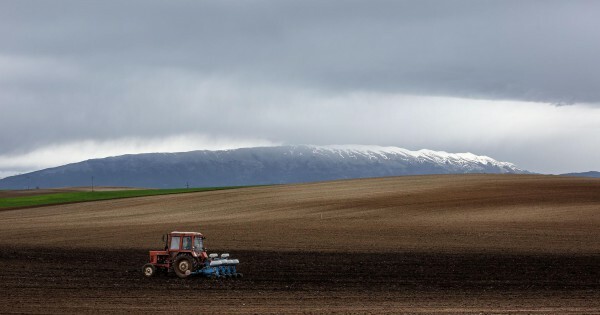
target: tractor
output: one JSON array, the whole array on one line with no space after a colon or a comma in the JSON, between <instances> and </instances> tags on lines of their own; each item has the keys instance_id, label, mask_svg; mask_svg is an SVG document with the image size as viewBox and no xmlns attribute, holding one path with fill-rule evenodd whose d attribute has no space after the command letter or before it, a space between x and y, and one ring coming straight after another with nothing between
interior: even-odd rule
<instances>
[{"instance_id":1,"label":"tractor","mask_svg":"<svg viewBox=\"0 0 600 315\"><path fill-rule=\"evenodd\" d=\"M160 251L149 251L150 261L143 266L143 274L147 277L153 277L159 271L167 273L173 272L180 278L186 278L193 275L199 275L210 278L241 278L243 275L237 272L238 259L229 259L229 254L225 253L219 255L215 253L207 255L204 245L204 241L205 237L200 233L196 232L182 232L174 231L163 236L163 242L165 242L164 250Z\"/></svg>"}]
</instances>

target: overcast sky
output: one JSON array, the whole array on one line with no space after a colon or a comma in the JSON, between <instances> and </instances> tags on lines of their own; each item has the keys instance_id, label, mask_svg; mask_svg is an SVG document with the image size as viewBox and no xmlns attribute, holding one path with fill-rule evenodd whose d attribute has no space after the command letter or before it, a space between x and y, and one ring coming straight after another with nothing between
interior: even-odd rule
<instances>
[{"instance_id":1,"label":"overcast sky","mask_svg":"<svg viewBox=\"0 0 600 315\"><path fill-rule=\"evenodd\" d=\"M145 1L54 1L0 0L0 177L91 158L129 153L231 148L283 144L364 144L475 153L514 163L527 170L546 173L600 170L600 1L396 1L249 1Z\"/></svg>"}]
</instances>

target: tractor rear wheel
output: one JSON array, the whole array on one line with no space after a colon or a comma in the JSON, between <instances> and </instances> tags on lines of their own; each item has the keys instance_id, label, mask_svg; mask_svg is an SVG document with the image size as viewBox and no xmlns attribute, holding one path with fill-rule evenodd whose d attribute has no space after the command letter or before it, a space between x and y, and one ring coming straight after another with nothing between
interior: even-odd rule
<instances>
[{"instance_id":1,"label":"tractor rear wheel","mask_svg":"<svg viewBox=\"0 0 600 315\"><path fill-rule=\"evenodd\" d=\"M154 276L156 273L156 268L153 264L147 263L149 264L145 264L143 268L143 272L144 276L149 278Z\"/></svg>"},{"instance_id":2,"label":"tractor rear wheel","mask_svg":"<svg viewBox=\"0 0 600 315\"><path fill-rule=\"evenodd\" d=\"M191 273L193 269L193 262L191 258L191 257L184 255L185 256L180 256L175 259L174 266L173 268L176 274L179 278L187 278Z\"/></svg>"}]
</instances>

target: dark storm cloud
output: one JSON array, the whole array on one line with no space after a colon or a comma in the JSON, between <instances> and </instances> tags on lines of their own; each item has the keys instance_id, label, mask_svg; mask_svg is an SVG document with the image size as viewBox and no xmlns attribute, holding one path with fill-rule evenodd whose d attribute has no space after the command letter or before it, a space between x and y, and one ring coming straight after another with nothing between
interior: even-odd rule
<instances>
[{"instance_id":1,"label":"dark storm cloud","mask_svg":"<svg viewBox=\"0 0 600 315\"><path fill-rule=\"evenodd\" d=\"M600 2L589 1L127 1L15 1L2 4L2 53L66 58L89 67L100 67L114 71L133 71L137 67L180 67L197 72L241 77L245 79L332 89L360 89L484 98L499 98L564 103L600 101L600 67L596 59L600 52L600 18Z\"/></svg>"},{"instance_id":2,"label":"dark storm cloud","mask_svg":"<svg viewBox=\"0 0 600 315\"><path fill-rule=\"evenodd\" d=\"M399 132L415 132L427 124L426 117L412 122L414 129L398 130L393 120L356 127L363 117L378 119L378 113L393 112L395 104L355 103L346 107L338 103L352 102L354 93L401 94L495 100L533 101L553 104L600 103L600 67L596 57L600 55L600 1L190 1L0 1L0 155L24 154L42 146L92 139L102 141L123 137L153 138L196 133L234 138L245 136L277 142L386 144L402 146L408 140L398 137ZM441 143L432 132L429 138L411 138L412 150ZM446 151L463 150L469 143L443 142ZM436 128L443 130L452 126L441 120ZM475 131L466 129L456 140Z\"/></svg>"}]
</instances>

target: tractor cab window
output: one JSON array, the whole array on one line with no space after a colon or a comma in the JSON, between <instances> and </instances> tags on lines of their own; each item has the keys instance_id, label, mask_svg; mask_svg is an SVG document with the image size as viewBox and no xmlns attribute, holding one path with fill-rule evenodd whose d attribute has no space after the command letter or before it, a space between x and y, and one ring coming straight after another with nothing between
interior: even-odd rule
<instances>
[{"instance_id":1,"label":"tractor cab window","mask_svg":"<svg viewBox=\"0 0 600 315\"><path fill-rule=\"evenodd\" d=\"M169 249L172 250L177 250L179 249L180 241L180 236L172 236L171 239L171 243Z\"/></svg>"},{"instance_id":2,"label":"tractor cab window","mask_svg":"<svg viewBox=\"0 0 600 315\"><path fill-rule=\"evenodd\" d=\"M183 240L182 249L185 250L190 250L192 249L192 245L191 236L185 236L184 238L183 236Z\"/></svg>"},{"instance_id":3,"label":"tractor cab window","mask_svg":"<svg viewBox=\"0 0 600 315\"><path fill-rule=\"evenodd\" d=\"M199 252L203 251L203 241L201 237L197 236L194 240L194 247L195 251Z\"/></svg>"}]
</instances>

